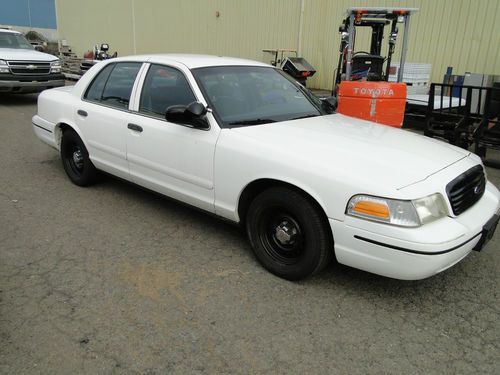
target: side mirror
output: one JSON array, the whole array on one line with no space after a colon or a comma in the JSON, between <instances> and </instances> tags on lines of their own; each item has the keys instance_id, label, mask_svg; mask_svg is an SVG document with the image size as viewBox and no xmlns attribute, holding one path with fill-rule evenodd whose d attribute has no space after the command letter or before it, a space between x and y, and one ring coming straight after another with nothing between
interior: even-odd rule
<instances>
[{"instance_id":1,"label":"side mirror","mask_svg":"<svg viewBox=\"0 0 500 375\"><path fill-rule=\"evenodd\" d=\"M337 110L338 101L336 96L329 96L331 97L321 98L321 100L325 107L332 111L330 112L332 113Z\"/></svg>"},{"instance_id":2,"label":"side mirror","mask_svg":"<svg viewBox=\"0 0 500 375\"><path fill-rule=\"evenodd\" d=\"M196 101L191 103L186 107L186 112L198 117L204 116L207 112L207 108L201 103Z\"/></svg>"},{"instance_id":3,"label":"side mirror","mask_svg":"<svg viewBox=\"0 0 500 375\"><path fill-rule=\"evenodd\" d=\"M209 129L209 124L207 119L205 116L207 112L207 108L201 103L196 101L186 105L176 105L168 107L165 115L165 119L169 122L193 126L194 128L203 129Z\"/></svg>"}]
</instances>

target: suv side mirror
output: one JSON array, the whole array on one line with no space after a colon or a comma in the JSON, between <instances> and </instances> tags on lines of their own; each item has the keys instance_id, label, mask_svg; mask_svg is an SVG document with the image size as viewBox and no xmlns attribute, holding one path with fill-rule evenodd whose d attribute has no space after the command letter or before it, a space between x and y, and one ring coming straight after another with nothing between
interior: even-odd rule
<instances>
[{"instance_id":1,"label":"suv side mirror","mask_svg":"<svg viewBox=\"0 0 500 375\"><path fill-rule=\"evenodd\" d=\"M207 112L207 108L201 103L196 101L186 105L176 105L168 107L166 111L165 118L169 122L193 126L194 128L203 129L209 129L209 124L207 119L205 116Z\"/></svg>"}]
</instances>

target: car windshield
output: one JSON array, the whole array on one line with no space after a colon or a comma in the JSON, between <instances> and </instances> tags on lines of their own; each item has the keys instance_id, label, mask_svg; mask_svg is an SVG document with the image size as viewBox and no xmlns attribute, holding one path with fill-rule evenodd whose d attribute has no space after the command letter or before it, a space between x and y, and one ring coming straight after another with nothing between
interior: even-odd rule
<instances>
[{"instance_id":1,"label":"car windshield","mask_svg":"<svg viewBox=\"0 0 500 375\"><path fill-rule=\"evenodd\" d=\"M193 69L193 73L211 108L223 127L246 126L277 122L309 117L318 116L334 112L330 109L326 108L322 101L305 88L296 83L284 73L274 68L268 67L242 66L219 66Z\"/></svg>"},{"instance_id":2,"label":"car windshield","mask_svg":"<svg viewBox=\"0 0 500 375\"><path fill-rule=\"evenodd\" d=\"M0 48L23 49L33 49L32 45L24 38L21 34L13 33L0 32Z\"/></svg>"}]
</instances>

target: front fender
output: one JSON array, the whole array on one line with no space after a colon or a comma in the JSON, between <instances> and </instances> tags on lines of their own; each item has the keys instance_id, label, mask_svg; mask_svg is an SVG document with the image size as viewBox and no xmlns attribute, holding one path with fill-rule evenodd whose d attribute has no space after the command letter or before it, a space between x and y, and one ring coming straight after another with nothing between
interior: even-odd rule
<instances>
[{"instance_id":1,"label":"front fender","mask_svg":"<svg viewBox=\"0 0 500 375\"><path fill-rule=\"evenodd\" d=\"M235 221L241 221L242 218L239 216L240 206L242 202L242 197L245 192L253 185L261 182L267 185L273 186L274 185L287 185L294 188L302 191L311 197L322 209L326 215L326 209L325 204L320 195L317 191L307 184L303 182L284 176L275 175L271 176L270 175L266 175L248 182L240 191L237 200L237 204L235 208L235 212L236 216L234 218Z\"/></svg>"},{"instance_id":2,"label":"front fender","mask_svg":"<svg viewBox=\"0 0 500 375\"><path fill-rule=\"evenodd\" d=\"M343 195L349 195L350 191L346 190L345 186L334 188L331 182L331 177L327 176L316 168L306 168L302 165L295 164L278 150L270 150L264 145L254 142L250 144L248 138L242 137L228 129L224 129L221 133L216 147L214 175L215 187L215 194L214 209L217 214L230 220L238 222L240 218L238 212L238 205L245 188L255 181L265 179L272 180L291 185L305 192L313 198L323 210L327 217L343 220L344 213L348 198L344 200Z\"/></svg>"}]
</instances>

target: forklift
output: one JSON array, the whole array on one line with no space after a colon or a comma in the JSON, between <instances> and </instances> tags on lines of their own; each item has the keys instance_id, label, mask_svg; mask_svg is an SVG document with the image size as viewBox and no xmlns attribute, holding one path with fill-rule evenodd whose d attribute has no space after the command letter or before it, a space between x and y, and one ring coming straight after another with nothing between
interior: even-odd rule
<instances>
[{"instance_id":1,"label":"forklift","mask_svg":"<svg viewBox=\"0 0 500 375\"><path fill-rule=\"evenodd\" d=\"M346 17L338 29L341 36L340 55L334 79L332 95L337 97L338 105L337 112L347 115L395 127L401 127L403 122L406 100L406 84L402 83L408 41L410 16L419 10L415 8L400 8L355 7L347 9ZM397 82L389 82L389 77L391 73L391 63L399 30L397 24L404 24L404 30L401 56L397 75ZM360 27L371 28L370 51L355 51L356 31ZM382 56L382 49L385 27L390 26L388 41L387 57Z\"/></svg>"}]
</instances>

